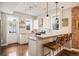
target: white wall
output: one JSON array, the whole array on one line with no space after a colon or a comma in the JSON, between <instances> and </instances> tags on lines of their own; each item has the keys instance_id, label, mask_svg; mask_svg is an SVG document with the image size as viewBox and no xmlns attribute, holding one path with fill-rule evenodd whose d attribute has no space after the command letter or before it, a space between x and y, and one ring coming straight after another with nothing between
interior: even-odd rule
<instances>
[{"instance_id":1,"label":"white wall","mask_svg":"<svg viewBox=\"0 0 79 59\"><path fill-rule=\"evenodd\" d=\"M63 15L65 15L63 17L66 18L68 18L68 26L66 27L62 27L62 26L61 22L62 23L62 10L59 10L58 14L59 16L59 27L60 25L59 30L53 30L52 33L54 34L58 34L71 33L71 8L67 8L69 9L64 9ZM43 23L43 28L48 28L49 30L50 26L51 23L49 18L48 20L46 19L45 18L44 14L40 16L39 15L38 20L41 20L39 19L43 17L44 18ZM49 12L51 16L55 16L55 12L51 12L53 11Z\"/></svg>"},{"instance_id":2,"label":"white wall","mask_svg":"<svg viewBox=\"0 0 79 59\"><path fill-rule=\"evenodd\" d=\"M33 20L33 29L38 29L39 25L38 27L39 23L38 25L38 20L36 19L37 20Z\"/></svg>"},{"instance_id":3,"label":"white wall","mask_svg":"<svg viewBox=\"0 0 79 59\"><path fill-rule=\"evenodd\" d=\"M5 33L7 33L6 29L7 31L6 26L6 14L2 12L1 13L1 45L6 45L7 44L6 40L7 34Z\"/></svg>"},{"instance_id":4,"label":"white wall","mask_svg":"<svg viewBox=\"0 0 79 59\"><path fill-rule=\"evenodd\" d=\"M71 9L66 9L66 10L64 10L64 14L63 15L64 15L64 18L68 18L68 27L63 27L61 26L61 32L63 31L63 33L66 33L66 32L71 32L71 28L72 26L71 26L72 21L71 21L72 20L72 17L71 17ZM63 22L61 21L61 22ZM66 30L65 29L66 29ZM65 31L64 30L65 30Z\"/></svg>"},{"instance_id":5,"label":"white wall","mask_svg":"<svg viewBox=\"0 0 79 59\"><path fill-rule=\"evenodd\" d=\"M62 12L61 14L62 11L59 12L59 27L60 25L59 30L55 30L54 29L53 34L62 34L67 33L71 33L71 26L72 28L71 23L71 9L69 7L67 10L66 8L63 12L63 18L68 18L68 26L64 27L62 27Z\"/></svg>"}]
</instances>

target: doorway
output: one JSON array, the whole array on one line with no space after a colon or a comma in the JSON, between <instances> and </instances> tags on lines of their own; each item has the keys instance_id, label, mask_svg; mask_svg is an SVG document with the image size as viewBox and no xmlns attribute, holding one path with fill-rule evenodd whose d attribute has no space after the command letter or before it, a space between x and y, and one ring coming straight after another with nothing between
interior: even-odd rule
<instances>
[{"instance_id":1,"label":"doorway","mask_svg":"<svg viewBox=\"0 0 79 59\"><path fill-rule=\"evenodd\" d=\"M20 19L16 16L11 15L7 15L7 44L18 43L19 41L19 24L18 19Z\"/></svg>"}]
</instances>

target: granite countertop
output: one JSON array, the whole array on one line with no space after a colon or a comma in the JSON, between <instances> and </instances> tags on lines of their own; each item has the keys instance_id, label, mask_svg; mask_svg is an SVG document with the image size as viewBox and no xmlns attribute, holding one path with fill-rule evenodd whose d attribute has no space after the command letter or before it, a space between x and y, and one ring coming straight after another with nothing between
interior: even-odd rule
<instances>
[{"instance_id":1,"label":"granite countertop","mask_svg":"<svg viewBox=\"0 0 79 59\"><path fill-rule=\"evenodd\" d=\"M39 38L47 38L54 37L62 34L40 34L42 35L38 35L29 37L29 39L37 40L35 39Z\"/></svg>"},{"instance_id":2,"label":"granite countertop","mask_svg":"<svg viewBox=\"0 0 79 59\"><path fill-rule=\"evenodd\" d=\"M46 34L36 35L28 38L36 40L38 38L49 38L59 36L64 34L60 34L56 33L57 34Z\"/></svg>"},{"instance_id":3,"label":"granite countertop","mask_svg":"<svg viewBox=\"0 0 79 59\"><path fill-rule=\"evenodd\" d=\"M29 37L29 39L34 40L36 40L38 38L47 38L55 36L56 35L50 34L40 34L42 35L38 35Z\"/></svg>"},{"instance_id":4,"label":"granite countertop","mask_svg":"<svg viewBox=\"0 0 79 59\"><path fill-rule=\"evenodd\" d=\"M43 34L41 35L37 35L38 38L47 38L57 36L60 34Z\"/></svg>"}]
</instances>

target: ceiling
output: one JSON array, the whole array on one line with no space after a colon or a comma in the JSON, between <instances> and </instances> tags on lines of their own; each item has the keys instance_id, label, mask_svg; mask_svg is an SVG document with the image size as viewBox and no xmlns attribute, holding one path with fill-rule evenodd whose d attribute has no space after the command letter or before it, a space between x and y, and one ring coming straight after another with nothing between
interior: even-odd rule
<instances>
[{"instance_id":1,"label":"ceiling","mask_svg":"<svg viewBox=\"0 0 79 59\"><path fill-rule=\"evenodd\" d=\"M38 16L46 12L47 10L46 11L47 3L45 2L0 2L0 8L1 6L0 10L4 12L10 13L17 12L26 14L34 16ZM64 8L69 8L74 6L79 5L79 3L77 2L59 2L58 4L58 8L61 8L61 6L64 6ZM48 5L48 10L50 11L51 10L55 10L56 6L55 2L49 2Z\"/></svg>"}]
</instances>

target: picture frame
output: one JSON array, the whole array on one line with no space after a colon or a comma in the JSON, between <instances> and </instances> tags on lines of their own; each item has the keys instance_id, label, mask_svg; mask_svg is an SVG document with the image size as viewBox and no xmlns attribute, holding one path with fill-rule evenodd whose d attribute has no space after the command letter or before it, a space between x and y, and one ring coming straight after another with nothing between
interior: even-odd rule
<instances>
[{"instance_id":1,"label":"picture frame","mask_svg":"<svg viewBox=\"0 0 79 59\"><path fill-rule=\"evenodd\" d=\"M79 19L77 19L76 22L76 29L79 29Z\"/></svg>"},{"instance_id":2,"label":"picture frame","mask_svg":"<svg viewBox=\"0 0 79 59\"><path fill-rule=\"evenodd\" d=\"M62 21L62 27L64 27L68 26L68 18L63 18Z\"/></svg>"}]
</instances>

